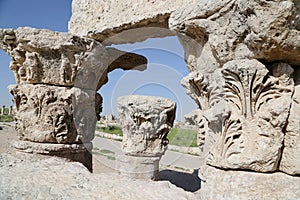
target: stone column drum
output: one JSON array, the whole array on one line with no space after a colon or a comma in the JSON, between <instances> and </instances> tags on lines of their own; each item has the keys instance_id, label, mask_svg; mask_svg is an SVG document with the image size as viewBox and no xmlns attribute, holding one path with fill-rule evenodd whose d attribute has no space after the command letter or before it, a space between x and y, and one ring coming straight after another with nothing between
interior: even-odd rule
<instances>
[{"instance_id":1,"label":"stone column drum","mask_svg":"<svg viewBox=\"0 0 300 200\"><path fill-rule=\"evenodd\" d=\"M167 135L170 129L172 128L175 117L176 103L168 99L158 97L134 95L119 97L118 100L118 110L123 133L122 149L125 154L117 157L117 169L123 174L133 178L158 180L159 162L167 147L168 143Z\"/></svg>"}]
</instances>

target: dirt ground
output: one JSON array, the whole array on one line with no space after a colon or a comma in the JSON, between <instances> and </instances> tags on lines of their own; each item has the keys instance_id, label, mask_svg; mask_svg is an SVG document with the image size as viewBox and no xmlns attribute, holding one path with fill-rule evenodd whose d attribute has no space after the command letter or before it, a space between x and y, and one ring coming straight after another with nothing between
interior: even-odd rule
<instances>
[{"instance_id":1,"label":"dirt ground","mask_svg":"<svg viewBox=\"0 0 300 200\"><path fill-rule=\"evenodd\" d=\"M200 180L197 175L197 172L189 173L184 173L179 171L167 169L161 169L160 176L160 180L165 180L170 182L178 187L183 189L187 191L196 192L200 187ZM15 123L6 123L0 122L0 154L5 153L10 153L14 154L15 150L11 145L12 141L18 140L18 138L15 129ZM112 167L108 167L111 165L104 164L111 161L105 156L101 155L93 154L93 174L119 173ZM42 158L45 156L41 156L41 160Z\"/></svg>"},{"instance_id":2,"label":"dirt ground","mask_svg":"<svg viewBox=\"0 0 300 200\"><path fill-rule=\"evenodd\" d=\"M0 153L7 153L12 151L14 150L10 147L10 143L14 140L18 140L14 126L14 123L8 123L0 122L0 138L1 136L0 143Z\"/></svg>"}]
</instances>

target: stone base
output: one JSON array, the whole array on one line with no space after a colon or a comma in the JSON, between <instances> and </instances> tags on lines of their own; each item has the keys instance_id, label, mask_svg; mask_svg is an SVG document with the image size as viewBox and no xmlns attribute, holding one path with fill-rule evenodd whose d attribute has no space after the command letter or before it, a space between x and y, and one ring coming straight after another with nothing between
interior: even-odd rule
<instances>
[{"instance_id":1,"label":"stone base","mask_svg":"<svg viewBox=\"0 0 300 200\"><path fill-rule=\"evenodd\" d=\"M201 182L201 188L199 192L201 199L229 199L227 200L236 199L243 199L247 200L262 199L300 199L300 177L295 176L291 176L280 172L272 173L260 173L245 171L231 171L229 170L227 171L208 166L203 166L200 170L199 175Z\"/></svg>"},{"instance_id":2,"label":"stone base","mask_svg":"<svg viewBox=\"0 0 300 200\"><path fill-rule=\"evenodd\" d=\"M137 157L125 155L118 155L116 159L116 169L121 173L119 174L124 175L128 177L136 179L153 180L159 180L159 162L161 158L162 157Z\"/></svg>"},{"instance_id":3,"label":"stone base","mask_svg":"<svg viewBox=\"0 0 300 200\"><path fill-rule=\"evenodd\" d=\"M26 141L14 141L13 143L12 141L12 146L17 149L17 150L25 153L42 154L42 155L55 156L70 159L70 160L82 163L91 173L92 171L92 153L91 153L93 146L91 142L90 143L78 144L63 144L41 143L37 143Z\"/></svg>"}]
</instances>

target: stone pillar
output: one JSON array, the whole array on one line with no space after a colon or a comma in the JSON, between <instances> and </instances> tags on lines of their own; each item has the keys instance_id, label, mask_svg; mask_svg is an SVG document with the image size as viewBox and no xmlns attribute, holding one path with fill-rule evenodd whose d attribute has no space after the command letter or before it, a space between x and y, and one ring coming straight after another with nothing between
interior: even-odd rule
<instances>
[{"instance_id":1,"label":"stone pillar","mask_svg":"<svg viewBox=\"0 0 300 200\"><path fill-rule=\"evenodd\" d=\"M13 106L10 106L9 108L8 115L13 115Z\"/></svg>"},{"instance_id":2,"label":"stone pillar","mask_svg":"<svg viewBox=\"0 0 300 200\"><path fill-rule=\"evenodd\" d=\"M0 47L8 53L11 57L10 69L12 70L15 76L17 84L8 87L13 96L16 104L15 114L16 128L20 141L14 143L15 148L23 152L36 153L65 157L82 163L92 171L92 158L91 151L97 117L101 110L102 99L100 95L96 93L102 85L107 82L107 73L117 68L131 69L148 62L145 58L136 54L128 53L105 47L93 39L81 38L72 34L55 32L48 30L40 30L26 27L14 30L8 29L0 30Z\"/></svg>"},{"instance_id":3,"label":"stone pillar","mask_svg":"<svg viewBox=\"0 0 300 200\"><path fill-rule=\"evenodd\" d=\"M294 90L294 85L292 75L294 70L287 64L274 64L268 68L257 60L251 60L246 59L230 61L224 64L223 68L215 71L212 76L208 76L199 72L189 74L182 82L185 87L192 93L197 94L197 100L202 109L199 113L199 130L204 133L202 145L207 157L207 163L220 168L231 169L238 169L251 170L259 172L272 172L279 169L279 162L281 155L281 151L285 134L282 128L287 122L292 101L292 97Z\"/></svg>"},{"instance_id":4,"label":"stone pillar","mask_svg":"<svg viewBox=\"0 0 300 200\"><path fill-rule=\"evenodd\" d=\"M102 71L107 70L107 51L102 45L92 40L77 37L68 33L59 33L46 30L41 30L30 28L21 28L14 30L0 30L0 47L6 51L12 58L10 65L10 69L14 72L17 84L8 87L13 96L16 104L15 116L16 122L16 129L20 140L14 143L15 148L21 151L29 153L35 153L65 157L83 163L88 169L92 171L92 159L91 155L92 145L91 141L94 137L94 132L96 120L95 105L96 88L98 83L98 77L102 77Z\"/></svg>"},{"instance_id":5,"label":"stone pillar","mask_svg":"<svg viewBox=\"0 0 300 200\"><path fill-rule=\"evenodd\" d=\"M3 105L1 109L1 115L4 115L5 113L5 105Z\"/></svg>"},{"instance_id":6,"label":"stone pillar","mask_svg":"<svg viewBox=\"0 0 300 200\"><path fill-rule=\"evenodd\" d=\"M171 100L159 97L154 97L134 95L119 97L118 102L118 110L123 133L122 149L125 154L117 157L117 168L121 174L134 178L153 180L159 180L159 161L167 148L168 140L167 135L173 124L175 118L176 104Z\"/></svg>"}]
</instances>

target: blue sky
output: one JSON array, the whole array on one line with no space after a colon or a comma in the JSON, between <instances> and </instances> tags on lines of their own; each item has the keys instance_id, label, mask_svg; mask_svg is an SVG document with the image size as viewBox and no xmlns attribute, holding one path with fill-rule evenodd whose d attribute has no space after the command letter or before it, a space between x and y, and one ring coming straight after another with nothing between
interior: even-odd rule
<instances>
[{"instance_id":1,"label":"blue sky","mask_svg":"<svg viewBox=\"0 0 300 200\"><path fill-rule=\"evenodd\" d=\"M119 49L134 52L146 56L149 62L148 69L142 72L138 71L130 71L116 70L109 74L109 82L100 89L100 92L104 98L103 115L112 113L116 115L116 98L119 96L134 94L158 96L169 98L177 102L177 119L182 120L184 114L190 112L196 108L196 104L185 94L185 90L180 84L180 80L189 73L183 60L183 50L176 37L163 38L149 39L141 43L119 45L113 46ZM54 31L67 32L68 24L71 14L71 0L0 0L0 28L14 28L26 26L37 28L49 29ZM12 97L8 92L6 87L10 84L14 84L15 80L13 74L9 69L9 65L10 59L5 52L0 51L0 105L12 105Z\"/></svg>"}]
</instances>

